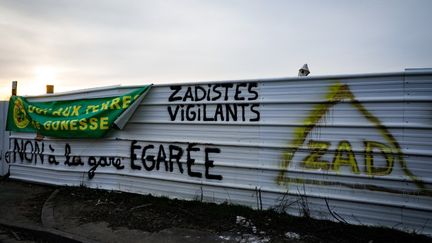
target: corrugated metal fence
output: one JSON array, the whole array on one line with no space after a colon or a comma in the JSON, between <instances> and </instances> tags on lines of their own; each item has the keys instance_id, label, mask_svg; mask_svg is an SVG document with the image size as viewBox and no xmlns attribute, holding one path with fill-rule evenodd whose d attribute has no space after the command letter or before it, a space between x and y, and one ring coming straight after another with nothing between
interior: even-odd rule
<instances>
[{"instance_id":1,"label":"corrugated metal fence","mask_svg":"<svg viewBox=\"0 0 432 243\"><path fill-rule=\"evenodd\" d=\"M8 156L9 145L9 132L5 131L6 125L6 121L8 109L8 102L6 101L0 101L0 176L3 176L7 174L9 166L6 162L7 158L4 157Z\"/></svg>"},{"instance_id":2,"label":"corrugated metal fence","mask_svg":"<svg viewBox=\"0 0 432 243\"><path fill-rule=\"evenodd\" d=\"M318 77L160 85L154 86L124 130L111 132L105 139L93 140L43 138L42 142L34 140L35 134L12 133L10 140L9 161L11 165L11 178L62 185L78 185L187 199L195 199L221 203L225 202L246 205L256 208L274 208L298 215L307 213L314 217L360 224L381 225L426 234L432 234L431 174L432 170L432 72L405 72L388 74ZM108 96L125 93L133 87L120 87L59 95L32 97L32 101L41 101Z\"/></svg>"}]
</instances>

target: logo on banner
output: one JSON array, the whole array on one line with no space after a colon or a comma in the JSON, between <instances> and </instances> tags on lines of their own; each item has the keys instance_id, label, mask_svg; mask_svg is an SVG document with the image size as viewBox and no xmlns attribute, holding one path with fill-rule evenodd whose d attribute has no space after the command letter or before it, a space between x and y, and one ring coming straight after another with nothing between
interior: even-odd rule
<instances>
[{"instance_id":1,"label":"logo on banner","mask_svg":"<svg viewBox=\"0 0 432 243\"><path fill-rule=\"evenodd\" d=\"M17 98L14 104L13 114L13 118L15 125L19 128L26 128L30 122L30 121L25 110L23 102L21 98Z\"/></svg>"}]
</instances>

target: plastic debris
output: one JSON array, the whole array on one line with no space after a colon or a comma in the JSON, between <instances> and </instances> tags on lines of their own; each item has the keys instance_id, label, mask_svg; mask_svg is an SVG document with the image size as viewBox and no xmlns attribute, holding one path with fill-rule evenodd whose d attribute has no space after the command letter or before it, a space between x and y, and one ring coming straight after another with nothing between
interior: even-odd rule
<instances>
[{"instance_id":1,"label":"plastic debris","mask_svg":"<svg viewBox=\"0 0 432 243\"><path fill-rule=\"evenodd\" d=\"M294 232L287 232L286 234L285 232L285 237L291 239L295 239L297 240L301 238L299 234Z\"/></svg>"}]
</instances>

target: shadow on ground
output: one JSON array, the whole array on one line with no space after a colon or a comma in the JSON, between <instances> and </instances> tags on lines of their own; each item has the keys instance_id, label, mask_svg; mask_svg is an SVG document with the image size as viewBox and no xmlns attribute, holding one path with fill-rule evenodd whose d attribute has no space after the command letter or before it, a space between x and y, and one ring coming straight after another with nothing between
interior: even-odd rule
<instances>
[{"instance_id":1,"label":"shadow on ground","mask_svg":"<svg viewBox=\"0 0 432 243\"><path fill-rule=\"evenodd\" d=\"M91 242L215 242L373 242L432 242L432 239L422 235L405 233L400 231L383 228L350 225L346 224L312 219L307 217L296 217L278 213L273 210L259 211L236 205L207 203L196 201L175 200L151 196L92 189L81 187L57 187L32 184L2 178L0 182L0 198L3 202L0 207L0 213L4 219L14 220L52 229L83 237ZM40 214L44 211L45 215Z\"/></svg>"}]
</instances>

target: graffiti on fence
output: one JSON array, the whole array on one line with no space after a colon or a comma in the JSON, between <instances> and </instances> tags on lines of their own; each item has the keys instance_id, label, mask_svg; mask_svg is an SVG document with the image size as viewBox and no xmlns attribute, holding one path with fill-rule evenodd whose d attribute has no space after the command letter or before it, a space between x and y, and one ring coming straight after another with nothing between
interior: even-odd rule
<instances>
[{"instance_id":1,"label":"graffiti on fence","mask_svg":"<svg viewBox=\"0 0 432 243\"><path fill-rule=\"evenodd\" d=\"M337 82L330 87L324 102L315 105L307 117L302 123L303 125L296 128L293 136L283 153L280 166L280 170L275 181L280 185L292 183L335 185L351 187L366 188L383 191L400 192L395 190L371 185L358 185L338 182L322 181L292 177L288 175L290 166L292 166L294 156L306 142L308 155L299 162L300 167L306 170L327 171L339 172L342 167L346 167L353 174L359 174L364 173L370 177L379 176L385 176L391 174L395 164L398 163L405 175L413 181L422 194L428 194L432 195L430 191L426 189L423 181L417 177L409 170L400 146L398 142L386 127L381 122L381 121L370 112L359 102L346 84ZM319 121L323 119L327 112L337 104L344 101L348 102L362 114L379 132L385 143L374 141L364 140L363 143L364 150L360 152L364 155L364 166L361 166L350 142L346 140L340 141L336 147L332 161L323 159L329 150L332 142L315 139L306 140L311 131L318 126ZM385 165L378 166L375 162L377 155L384 159Z\"/></svg>"},{"instance_id":2,"label":"graffiti on fence","mask_svg":"<svg viewBox=\"0 0 432 243\"><path fill-rule=\"evenodd\" d=\"M171 144L167 146L151 144L140 144L134 140L130 146L130 161L129 165L131 170L156 171L163 171L173 173L176 166L178 171L182 174L186 173L190 177L203 178L214 180L222 180L223 176L212 173L215 163L213 155L221 152L221 149L213 146L206 146L202 149L195 143L188 143L184 149L182 146ZM5 159L7 163L16 163L18 162L30 164L46 164L55 166L62 165L69 167L88 167L88 178L91 179L95 176L97 168L108 167L113 167L116 171L125 169L125 157L117 156L81 156L73 153L71 145L67 143L60 149L56 149L53 145L41 141L18 139L13 139L13 150L7 153ZM197 171L197 166L194 164L200 151L203 155L204 167L204 171ZM186 169L183 168L183 164L186 164Z\"/></svg>"},{"instance_id":3,"label":"graffiti on fence","mask_svg":"<svg viewBox=\"0 0 432 243\"><path fill-rule=\"evenodd\" d=\"M171 121L191 121L216 122L256 122L260 121L259 104L250 102L256 101L259 97L257 89L259 83L255 82L250 82L246 83L239 83L235 84L231 83L215 84L187 86L178 85L174 86L170 86L171 93L167 101L171 103L175 101L175 104L167 106L167 110ZM185 104L176 104L180 101ZM211 102L211 104L204 104L207 103Z\"/></svg>"}]
</instances>

